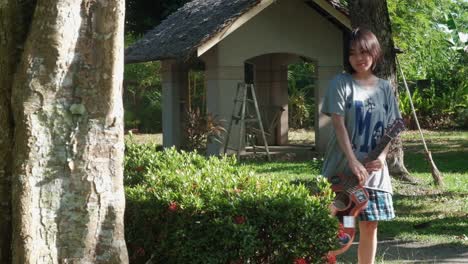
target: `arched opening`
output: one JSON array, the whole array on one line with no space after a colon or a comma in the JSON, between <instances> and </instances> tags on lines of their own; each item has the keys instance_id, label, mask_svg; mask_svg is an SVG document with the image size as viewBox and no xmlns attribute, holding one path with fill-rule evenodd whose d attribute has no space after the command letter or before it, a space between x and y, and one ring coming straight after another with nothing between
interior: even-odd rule
<instances>
[{"instance_id":1,"label":"arched opening","mask_svg":"<svg viewBox=\"0 0 468 264\"><path fill-rule=\"evenodd\" d=\"M267 141L273 153L277 152L281 153L290 152L297 154L299 156L311 151L314 145L315 140L314 131L315 101L314 90L317 85L316 68L316 62L312 59L297 54L285 53L270 53L253 57L245 60L245 72L244 77L246 83L253 83L255 87L259 108L267 137ZM257 134L254 143L259 146L263 146L263 139ZM247 152L252 147L247 144L246 148Z\"/></svg>"}]
</instances>

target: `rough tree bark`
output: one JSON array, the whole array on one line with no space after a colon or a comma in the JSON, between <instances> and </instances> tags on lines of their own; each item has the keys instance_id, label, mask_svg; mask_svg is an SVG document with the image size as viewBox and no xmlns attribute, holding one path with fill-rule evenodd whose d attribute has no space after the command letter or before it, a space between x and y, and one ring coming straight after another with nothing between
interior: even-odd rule
<instances>
[{"instance_id":1,"label":"rough tree bark","mask_svg":"<svg viewBox=\"0 0 468 264\"><path fill-rule=\"evenodd\" d=\"M391 82L396 94L397 94L396 68L394 44L392 36L391 24L387 7L387 0L348 0L351 23L353 28L360 27L364 27L372 31L377 37L381 43L383 55L382 61L377 69L377 75L382 78L387 79ZM412 182L413 180L410 176L404 164L404 153L401 138L397 137L392 142L387 159L390 174L395 178Z\"/></svg>"},{"instance_id":2,"label":"rough tree bark","mask_svg":"<svg viewBox=\"0 0 468 264\"><path fill-rule=\"evenodd\" d=\"M124 238L123 218L124 208L123 173L123 113L122 100L124 1L99 0L39 1L23 1L7 0L0 3L0 79L0 174L1 224L9 225L10 213L3 215L3 209L11 213L12 239L0 242L0 263L12 263L129 263ZM32 18L17 15L29 4L28 10L35 10ZM24 38L13 29L19 25L26 33ZM0 235L8 235L8 227L0 230Z\"/></svg>"}]
</instances>

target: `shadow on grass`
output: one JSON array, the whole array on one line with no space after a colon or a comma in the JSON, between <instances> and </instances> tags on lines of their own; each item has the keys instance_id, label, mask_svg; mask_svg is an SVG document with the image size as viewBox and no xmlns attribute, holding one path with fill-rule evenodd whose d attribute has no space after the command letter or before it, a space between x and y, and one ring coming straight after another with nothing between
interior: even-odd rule
<instances>
[{"instance_id":1,"label":"shadow on grass","mask_svg":"<svg viewBox=\"0 0 468 264\"><path fill-rule=\"evenodd\" d=\"M463 151L453 151L451 152L441 152L432 154L433 159L437 167L442 173L446 172L457 173L468 173L468 163L466 160L467 152ZM411 153L407 151L405 154L405 164L408 169L412 172L419 173L430 172L430 166L423 153Z\"/></svg>"},{"instance_id":2,"label":"shadow on grass","mask_svg":"<svg viewBox=\"0 0 468 264\"><path fill-rule=\"evenodd\" d=\"M394 194L394 202L397 218L391 221L383 222L379 225L379 230L385 238L394 238L404 233L410 233L416 235L441 236L452 236L454 237L467 234L468 226L468 213L463 210L463 204L466 204L467 193L443 192L444 193L421 195L408 195Z\"/></svg>"},{"instance_id":3,"label":"shadow on grass","mask_svg":"<svg viewBox=\"0 0 468 264\"><path fill-rule=\"evenodd\" d=\"M394 238L403 233L411 233L415 235L442 236L441 235L457 237L459 236L463 236L468 228L468 221L467 216L458 216L435 218L439 214L444 212L434 212L434 215L428 213L426 214L419 214L414 216L408 215L405 218L405 215L400 215L394 220L386 222L381 222L379 226L383 238Z\"/></svg>"}]
</instances>

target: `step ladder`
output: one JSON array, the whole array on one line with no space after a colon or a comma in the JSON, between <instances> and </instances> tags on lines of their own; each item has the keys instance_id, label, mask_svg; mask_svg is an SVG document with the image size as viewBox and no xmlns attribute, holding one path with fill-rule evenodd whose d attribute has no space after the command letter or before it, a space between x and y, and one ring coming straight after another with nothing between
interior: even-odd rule
<instances>
[{"instance_id":1,"label":"step ladder","mask_svg":"<svg viewBox=\"0 0 468 264\"><path fill-rule=\"evenodd\" d=\"M240 158L240 154L244 141L246 137L246 131L247 127L257 123L263 140L266 153L268 161L272 160L271 159L270 154L266 137L256 97L255 89L253 84L239 83L238 82L236 94L234 100L234 105L232 114L230 122L228 127L227 134L224 147L224 154L226 154L228 148L237 151L237 157ZM239 125L239 144L237 149L230 148L228 147L231 134L234 122ZM252 116L249 110L247 103L253 104L255 111ZM249 99L249 93L252 96Z\"/></svg>"}]
</instances>

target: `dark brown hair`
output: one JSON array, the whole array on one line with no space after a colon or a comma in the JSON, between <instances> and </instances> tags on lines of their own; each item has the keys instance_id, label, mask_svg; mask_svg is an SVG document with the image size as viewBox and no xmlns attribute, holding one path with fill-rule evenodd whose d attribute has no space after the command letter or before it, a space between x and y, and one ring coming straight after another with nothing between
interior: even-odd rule
<instances>
[{"instance_id":1,"label":"dark brown hair","mask_svg":"<svg viewBox=\"0 0 468 264\"><path fill-rule=\"evenodd\" d=\"M373 60L372 69L374 71L378 62L380 61L381 57L381 48L379 42L377 38L371 31L364 28L360 28L358 27L352 31L350 36L349 43L348 52L356 44L356 48L360 49L364 52L369 53ZM350 67L351 73L355 70Z\"/></svg>"}]
</instances>

